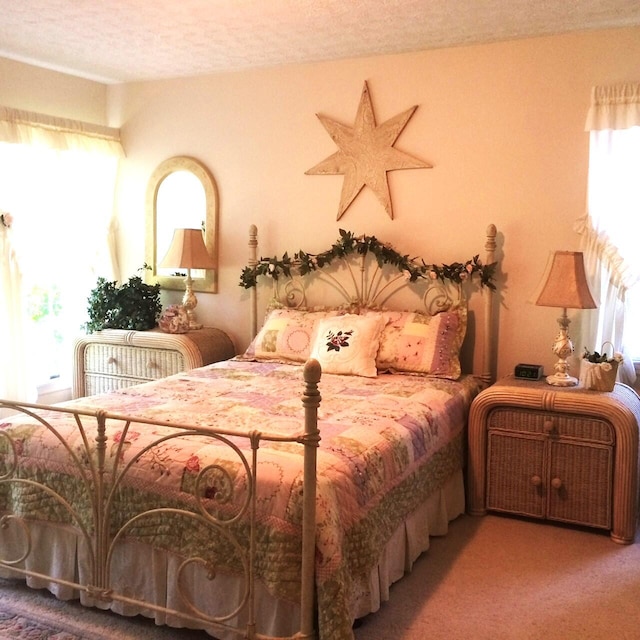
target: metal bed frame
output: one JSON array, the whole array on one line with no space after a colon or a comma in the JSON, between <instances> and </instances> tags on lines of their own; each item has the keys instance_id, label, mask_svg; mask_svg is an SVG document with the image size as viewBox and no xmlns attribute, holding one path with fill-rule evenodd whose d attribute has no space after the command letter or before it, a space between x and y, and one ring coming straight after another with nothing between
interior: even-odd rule
<instances>
[{"instance_id":1,"label":"metal bed frame","mask_svg":"<svg viewBox=\"0 0 640 640\"><path fill-rule=\"evenodd\" d=\"M14 513L4 513L0 518L0 567L6 575L32 577L67 586L103 603L120 602L170 614L187 622L213 629L222 629L252 640L267 640L256 628L255 603L256 504L260 445L266 441L298 443L304 455L304 474L301 585L301 622L299 632L290 637L299 640L316 638L314 579L315 539L316 460L319 445L318 410L321 400L319 386L321 371L318 362L310 359L304 367L304 387L302 397L304 424L299 433L291 437L256 430L241 437L250 445L250 455L244 453L234 441L239 434L217 429L151 421L114 413L78 410L68 407L0 401L0 408L16 412L48 429L64 448L81 481L83 497L91 507L81 512L69 497L24 475L20 467L19 444L8 430L0 429L0 495L21 486L41 491L58 504L89 551L90 563L90 579L84 583L65 580L24 568L24 561L34 551L29 519ZM188 612L174 610L132 597L114 587L111 577L111 565L119 543L133 526L146 518L156 517L187 518L211 529L247 554L243 564L244 596L235 609L223 615L213 617L198 609L181 583L183 571L191 565L200 565L214 579L217 569L201 556L186 557L180 565L177 586ZM206 437L231 447L244 468L249 489L246 497L233 517L227 520L213 516L196 496L196 507L193 511L168 507L140 512L114 531L116 494L126 483L132 468L143 454L172 438ZM108 461L106 427L113 421L121 423L124 436L134 423L171 427L174 431L157 439L120 468ZM405 284L402 279L380 286L368 279L366 268L361 264L359 273L350 271L358 303L371 304L387 298ZM493 297L488 291L485 299L482 378L487 382L492 381ZM52 423L59 414L66 414L75 424L81 436L82 451L73 450ZM217 474L218 481L233 486L221 466L211 465L200 470L196 480L196 489L211 474ZM249 519L250 527L249 541L237 539L231 527L240 517ZM8 557L3 538L8 532L22 540L22 552ZM496 229L492 224L487 231L485 248L487 264L494 261ZM251 318L252 336L257 333L257 300L255 286L251 292ZM250 232L250 264L257 264L257 228L252 226ZM227 623L242 610L247 612L247 626L238 630ZM298 304L289 288L293 284L288 282L284 296L288 304ZM441 309L449 294L438 293L435 309ZM120 458L126 437L121 437L116 453L116 460Z\"/></svg>"}]
</instances>

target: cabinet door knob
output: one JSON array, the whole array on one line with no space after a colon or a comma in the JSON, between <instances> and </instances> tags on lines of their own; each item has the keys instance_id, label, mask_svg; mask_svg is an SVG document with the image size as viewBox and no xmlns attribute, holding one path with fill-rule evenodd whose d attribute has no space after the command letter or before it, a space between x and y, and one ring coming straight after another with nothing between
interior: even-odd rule
<instances>
[{"instance_id":1,"label":"cabinet door knob","mask_svg":"<svg viewBox=\"0 0 640 640\"><path fill-rule=\"evenodd\" d=\"M540 476L538 475L534 475L531 479L531 483L536 487L541 485L542 484L542 480Z\"/></svg>"},{"instance_id":2,"label":"cabinet door knob","mask_svg":"<svg viewBox=\"0 0 640 640\"><path fill-rule=\"evenodd\" d=\"M551 420L545 420L543 425L543 429L544 433L548 435L554 432L555 428L554 427L554 422Z\"/></svg>"},{"instance_id":3,"label":"cabinet door knob","mask_svg":"<svg viewBox=\"0 0 640 640\"><path fill-rule=\"evenodd\" d=\"M110 364L117 364L117 359L113 356L112 356L108 358L107 363Z\"/></svg>"},{"instance_id":4,"label":"cabinet door knob","mask_svg":"<svg viewBox=\"0 0 640 640\"><path fill-rule=\"evenodd\" d=\"M152 360L147 363L148 369L152 370L158 368L158 366L156 362Z\"/></svg>"},{"instance_id":5,"label":"cabinet door knob","mask_svg":"<svg viewBox=\"0 0 640 640\"><path fill-rule=\"evenodd\" d=\"M551 480L551 484L554 489L560 489L562 486L562 481L560 478L556 477Z\"/></svg>"}]
</instances>

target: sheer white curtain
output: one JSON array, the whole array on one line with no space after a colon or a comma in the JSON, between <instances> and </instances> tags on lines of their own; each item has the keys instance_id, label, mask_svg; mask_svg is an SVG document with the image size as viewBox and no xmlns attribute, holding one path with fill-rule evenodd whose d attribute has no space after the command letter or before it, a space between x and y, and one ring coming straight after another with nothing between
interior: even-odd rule
<instances>
[{"instance_id":1,"label":"sheer white curtain","mask_svg":"<svg viewBox=\"0 0 640 640\"><path fill-rule=\"evenodd\" d=\"M61 375L70 372L73 337L78 334L86 313L87 296L99 275L112 279L117 276L112 225L114 194L119 159L123 153L116 130L0 107L0 174L3 178L0 193L0 209L9 212L12 219L11 229L4 228L0 250L0 351L2 358L0 369L0 398L33 401L36 387L57 363Z\"/></svg>"},{"instance_id":2,"label":"sheer white curtain","mask_svg":"<svg viewBox=\"0 0 640 640\"><path fill-rule=\"evenodd\" d=\"M0 374L0 397L4 399L14 399L20 397L28 401L36 400L33 389L31 395L28 394L28 378L22 351L24 343L23 336L24 322L22 308L22 279L12 242L11 217L7 212L0 212L3 216L0 220L0 341L1 348L0 367L1 371L11 367L11 375ZM0 417L7 412L0 410ZM13 339L4 339L10 335Z\"/></svg>"},{"instance_id":3,"label":"sheer white curtain","mask_svg":"<svg viewBox=\"0 0 640 640\"><path fill-rule=\"evenodd\" d=\"M632 383L635 379L630 342L631 329L638 333L638 328L630 325L631 302L637 294L640 279L640 84L625 84L606 87L594 87L585 130L590 131L590 146L587 203L587 214L577 222L576 228L583 236L586 267L592 279L594 295L599 302L597 321L587 329L594 348L599 348L605 342L611 342L616 350L625 354L625 362L619 376L623 382Z\"/></svg>"}]
</instances>

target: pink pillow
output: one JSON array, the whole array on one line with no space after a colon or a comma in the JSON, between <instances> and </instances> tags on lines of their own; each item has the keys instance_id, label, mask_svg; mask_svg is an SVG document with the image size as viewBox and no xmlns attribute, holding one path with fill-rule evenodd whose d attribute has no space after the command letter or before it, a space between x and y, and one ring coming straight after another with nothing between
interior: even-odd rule
<instances>
[{"instance_id":1,"label":"pink pillow","mask_svg":"<svg viewBox=\"0 0 640 640\"><path fill-rule=\"evenodd\" d=\"M378 370L418 373L443 378L457 379L461 376L460 351L466 330L467 318L467 308L460 306L431 316L415 312L367 311L364 315L379 314L387 321L380 340L380 346L376 360Z\"/></svg>"}]
</instances>

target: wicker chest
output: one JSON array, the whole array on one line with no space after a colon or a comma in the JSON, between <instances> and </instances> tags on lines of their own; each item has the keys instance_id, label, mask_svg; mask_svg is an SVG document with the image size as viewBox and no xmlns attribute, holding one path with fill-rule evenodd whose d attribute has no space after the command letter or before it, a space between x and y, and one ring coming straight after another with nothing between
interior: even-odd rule
<instances>
[{"instance_id":1,"label":"wicker chest","mask_svg":"<svg viewBox=\"0 0 640 640\"><path fill-rule=\"evenodd\" d=\"M76 341L74 352L73 396L77 398L131 386L229 358L235 355L234 345L226 333L216 328L205 328L182 334L167 334L158 330L146 331L106 330L85 336Z\"/></svg>"},{"instance_id":2,"label":"wicker chest","mask_svg":"<svg viewBox=\"0 0 640 640\"><path fill-rule=\"evenodd\" d=\"M472 404L469 421L469 460L468 491L469 513L482 516L489 510L610 530L612 539L620 543L632 543L635 537L638 508L638 424L640 420L640 400L635 391L618 383L612 393L589 391L580 388L552 387L544 381L528 381L508 377L482 392Z\"/></svg>"}]
</instances>

